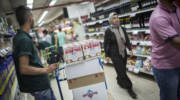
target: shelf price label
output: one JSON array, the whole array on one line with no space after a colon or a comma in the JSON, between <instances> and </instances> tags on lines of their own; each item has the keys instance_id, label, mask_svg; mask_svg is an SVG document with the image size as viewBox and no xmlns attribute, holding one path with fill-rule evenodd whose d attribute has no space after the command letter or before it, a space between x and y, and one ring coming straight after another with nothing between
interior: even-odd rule
<instances>
[{"instance_id":1,"label":"shelf price label","mask_svg":"<svg viewBox=\"0 0 180 100\"><path fill-rule=\"evenodd\" d=\"M132 17L136 16L136 13L132 13L131 12L130 17Z\"/></svg>"}]
</instances>

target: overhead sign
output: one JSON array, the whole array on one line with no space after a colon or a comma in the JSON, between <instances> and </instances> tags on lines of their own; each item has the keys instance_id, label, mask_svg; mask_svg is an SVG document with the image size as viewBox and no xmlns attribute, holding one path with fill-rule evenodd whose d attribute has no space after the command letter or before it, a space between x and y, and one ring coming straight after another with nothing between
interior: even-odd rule
<instances>
[{"instance_id":1,"label":"overhead sign","mask_svg":"<svg viewBox=\"0 0 180 100\"><path fill-rule=\"evenodd\" d=\"M92 2L87 2L77 5L72 5L67 7L68 14L69 18L76 18L82 16L89 15L87 14L95 12L94 3Z\"/></svg>"}]
</instances>

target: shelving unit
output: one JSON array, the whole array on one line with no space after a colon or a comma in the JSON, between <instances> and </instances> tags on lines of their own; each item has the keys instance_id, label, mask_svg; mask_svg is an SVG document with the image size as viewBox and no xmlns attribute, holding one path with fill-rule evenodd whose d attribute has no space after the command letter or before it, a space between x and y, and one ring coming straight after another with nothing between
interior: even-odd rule
<instances>
[{"instance_id":1,"label":"shelving unit","mask_svg":"<svg viewBox=\"0 0 180 100\"><path fill-rule=\"evenodd\" d=\"M126 28L126 32L130 35L134 36L134 35L138 36L140 33L147 37L148 39L130 39L132 46L136 46L137 48L141 47L144 49L151 48L152 46L152 44L149 37L150 37L149 20L150 16L152 12L155 8L157 4L157 0L137 0L137 2L133 2L133 4L130 0L128 1L125 0L126 2L119 3L121 4L115 7L109 8L108 8L101 12L100 11L94 14L91 15L93 15L93 21L89 21L86 23L84 23L85 28L91 28L91 29L95 27L95 30L101 30L100 32L103 33L102 29L104 30L108 28L109 27L108 23L108 19L107 17L108 13L113 12L118 12L119 15L117 16L120 18L120 22L122 26ZM151 71L149 72L144 69L143 66L140 68L136 68L136 66L129 66L128 64L127 69L132 68L131 70L136 73L142 72L150 75L153 75ZM148 52L148 55L139 53L134 53L133 57L134 57L137 59L142 59L143 61L143 62L148 59L148 60L152 58L151 57ZM87 32L86 36L87 34L91 39L95 35L99 36L99 32L96 31L97 32L90 32L92 33ZM103 12L105 12L104 14L105 18L102 19L94 18L103 14ZM107 62L106 59L102 59L102 60L105 64L109 63L112 64L112 61ZM130 8L131 8L135 5L136 10L126 10ZM103 46L104 40L100 39L97 38ZM104 52L104 48L102 46L102 53ZM98 19L96 20L94 20L94 19ZM101 27L101 28L98 27L102 26ZM99 13L101 14L96 14ZM122 11L123 10L125 11Z\"/></svg>"},{"instance_id":2,"label":"shelving unit","mask_svg":"<svg viewBox=\"0 0 180 100\"><path fill-rule=\"evenodd\" d=\"M148 8L150 9L145 9L137 11L124 14L121 14L117 16L120 18L125 17L129 17L127 16L132 17L136 16L136 14L138 14L146 12L152 11L156 8ZM108 18L104 18L106 19L102 19L95 21L90 22L83 24L86 26L93 25L97 23L103 23L104 21L108 21Z\"/></svg>"},{"instance_id":3,"label":"shelving unit","mask_svg":"<svg viewBox=\"0 0 180 100\"><path fill-rule=\"evenodd\" d=\"M132 45L137 45L139 42L139 45L146 46L152 46L152 45L151 41L145 41L137 40L139 41L135 40L131 40Z\"/></svg>"},{"instance_id":4,"label":"shelving unit","mask_svg":"<svg viewBox=\"0 0 180 100\"><path fill-rule=\"evenodd\" d=\"M13 38L12 34L8 33L8 27L7 22L5 18L1 18L0 16L0 76L1 74L0 81L0 100L15 100L15 98L18 98L18 90L19 92L17 81L15 69L13 58L12 51L12 36Z\"/></svg>"},{"instance_id":5,"label":"shelving unit","mask_svg":"<svg viewBox=\"0 0 180 100\"><path fill-rule=\"evenodd\" d=\"M145 70L142 68L136 68L135 66L127 65L128 72L129 71L137 74L140 73L144 73L149 75L153 75L153 73Z\"/></svg>"}]
</instances>

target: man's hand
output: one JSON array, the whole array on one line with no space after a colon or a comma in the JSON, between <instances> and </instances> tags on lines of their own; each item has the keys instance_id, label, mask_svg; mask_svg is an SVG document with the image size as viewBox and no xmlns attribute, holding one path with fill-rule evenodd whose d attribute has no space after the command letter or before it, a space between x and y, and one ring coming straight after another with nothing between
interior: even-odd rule
<instances>
[{"instance_id":1,"label":"man's hand","mask_svg":"<svg viewBox=\"0 0 180 100\"><path fill-rule=\"evenodd\" d=\"M47 72L48 73L55 71L58 67L58 64L52 64L51 65L50 64L46 70Z\"/></svg>"}]
</instances>

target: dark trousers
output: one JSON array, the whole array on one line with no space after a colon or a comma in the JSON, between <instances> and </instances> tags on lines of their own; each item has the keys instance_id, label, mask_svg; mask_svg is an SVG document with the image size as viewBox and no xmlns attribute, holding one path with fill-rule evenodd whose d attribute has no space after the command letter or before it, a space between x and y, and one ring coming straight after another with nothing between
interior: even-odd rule
<instances>
[{"instance_id":1,"label":"dark trousers","mask_svg":"<svg viewBox=\"0 0 180 100\"><path fill-rule=\"evenodd\" d=\"M156 82L157 82L160 89L160 100L180 100L180 68L174 69L156 69L154 66L153 69L154 76L156 80Z\"/></svg>"},{"instance_id":2,"label":"dark trousers","mask_svg":"<svg viewBox=\"0 0 180 100\"><path fill-rule=\"evenodd\" d=\"M122 56L117 54L118 55L115 55L112 57L111 58L115 68L117 75L117 81L119 85L123 88L128 89L132 89L132 83L128 76L127 75L126 69L127 59L127 54L123 59Z\"/></svg>"},{"instance_id":3,"label":"dark trousers","mask_svg":"<svg viewBox=\"0 0 180 100\"><path fill-rule=\"evenodd\" d=\"M34 95L35 100L56 100L56 98L51 88L49 89L47 89L45 90L32 93L31 94L33 97Z\"/></svg>"}]
</instances>

